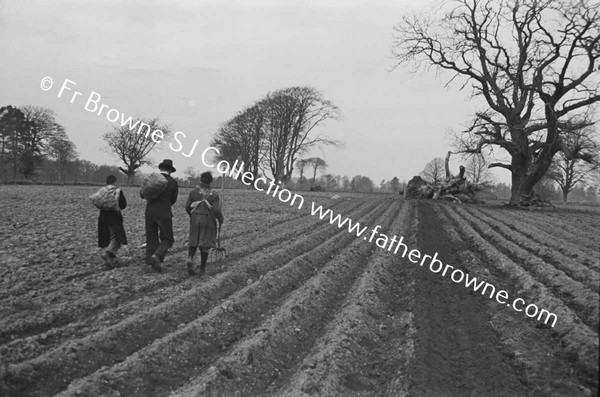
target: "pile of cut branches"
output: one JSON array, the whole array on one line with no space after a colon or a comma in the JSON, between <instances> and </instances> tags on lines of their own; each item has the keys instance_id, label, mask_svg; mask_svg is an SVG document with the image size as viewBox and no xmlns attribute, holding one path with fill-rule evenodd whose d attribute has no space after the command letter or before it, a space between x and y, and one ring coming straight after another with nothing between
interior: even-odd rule
<instances>
[{"instance_id":1,"label":"pile of cut branches","mask_svg":"<svg viewBox=\"0 0 600 397\"><path fill-rule=\"evenodd\" d=\"M479 202L475 197L475 193L484 189L487 185L483 184L474 184L470 182L464 177L465 170L464 166L460 166L460 172L458 176L449 175L444 181L430 183L424 180L419 176L413 177L408 183L404 193L404 198L422 198L438 200L439 199L460 202Z\"/></svg>"}]
</instances>

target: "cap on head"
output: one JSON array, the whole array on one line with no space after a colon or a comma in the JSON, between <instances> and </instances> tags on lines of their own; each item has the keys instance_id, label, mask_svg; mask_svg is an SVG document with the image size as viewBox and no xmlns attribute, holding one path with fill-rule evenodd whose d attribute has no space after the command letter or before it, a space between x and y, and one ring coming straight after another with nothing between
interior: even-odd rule
<instances>
[{"instance_id":1,"label":"cap on head","mask_svg":"<svg viewBox=\"0 0 600 397\"><path fill-rule=\"evenodd\" d=\"M200 180L202 184L208 185L212 183L213 181L213 177L211 172L209 171L205 171L207 172L203 172L200 176Z\"/></svg>"}]
</instances>

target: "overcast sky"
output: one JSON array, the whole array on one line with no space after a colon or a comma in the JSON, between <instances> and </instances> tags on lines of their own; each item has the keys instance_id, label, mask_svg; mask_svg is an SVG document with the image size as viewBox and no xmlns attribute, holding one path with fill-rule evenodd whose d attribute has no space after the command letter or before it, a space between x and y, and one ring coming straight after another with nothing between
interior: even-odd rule
<instances>
[{"instance_id":1,"label":"overcast sky","mask_svg":"<svg viewBox=\"0 0 600 397\"><path fill-rule=\"evenodd\" d=\"M341 109L341 118L327 123L316 131L344 142L344 149L315 150L312 155L323 157L329 164L328 173L352 176L367 175L376 183L396 177L405 181L420 172L428 161L437 156L443 157L450 148L449 130L460 130L476 108L466 92L460 92L457 84L444 88L448 75L436 76L433 70L413 74L407 66L391 70L395 63L391 56L392 28L407 11L421 9L423 2L417 0L261 1L29 1L0 1L0 106L38 105L52 109L77 147L80 157L101 164L117 164L117 159L103 149L102 135L113 125L105 118L86 111L82 100L70 104L70 96L56 97L64 79L71 79L86 100L92 90L102 95L101 102L126 115L155 117L187 135L190 147L198 139L197 153L188 159L165 146L151 157L155 159L172 158L180 176L189 165L204 172L199 156L221 123L273 90L300 85L310 85L320 90ZM51 76L55 85L47 92L40 90L40 79ZM501 181L508 179L508 173L498 172Z\"/></svg>"}]
</instances>

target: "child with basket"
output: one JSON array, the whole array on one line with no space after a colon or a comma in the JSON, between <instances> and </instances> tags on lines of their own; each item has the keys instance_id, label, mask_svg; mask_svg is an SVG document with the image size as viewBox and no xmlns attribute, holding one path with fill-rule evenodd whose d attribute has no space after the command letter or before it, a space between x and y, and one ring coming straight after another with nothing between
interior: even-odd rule
<instances>
[{"instance_id":1,"label":"child with basket","mask_svg":"<svg viewBox=\"0 0 600 397\"><path fill-rule=\"evenodd\" d=\"M127 244L127 239L123 224L123 219L121 211L127 207L127 202L122 190L115 185L117 178L113 175L109 175L106 179L106 185L89 197L92 203L100 210L98 220L98 246L103 249L101 255L107 268L114 268L116 261L116 254L120 247Z\"/></svg>"}]
</instances>

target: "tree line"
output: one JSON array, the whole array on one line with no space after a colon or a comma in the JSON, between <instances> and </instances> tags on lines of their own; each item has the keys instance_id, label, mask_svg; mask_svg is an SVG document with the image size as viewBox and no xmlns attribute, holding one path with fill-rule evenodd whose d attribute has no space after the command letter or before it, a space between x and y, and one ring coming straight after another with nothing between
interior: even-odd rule
<instances>
[{"instance_id":1,"label":"tree line","mask_svg":"<svg viewBox=\"0 0 600 397\"><path fill-rule=\"evenodd\" d=\"M315 130L329 120L338 119L339 110L332 101L325 98L322 92L312 87L304 86L280 89L270 93L246 107L222 124L211 141L211 146L217 147L220 152L217 160L225 160L231 163L239 160L244 162L243 172L249 171L256 175L270 175L272 179L285 184L290 180L301 156L305 155L315 148L332 145L340 147L341 143L326 136L315 134ZM305 163L300 162L300 167L303 171ZM322 163L316 167L323 167Z\"/></svg>"},{"instance_id":2,"label":"tree line","mask_svg":"<svg viewBox=\"0 0 600 397\"><path fill-rule=\"evenodd\" d=\"M67 168L77 157L75 145L69 139L63 126L56 122L54 111L46 108L33 106L25 106L21 108L10 106L0 107L0 177L4 181L15 180L20 176L26 179L31 179L44 161L48 159L54 161L60 179L64 182Z\"/></svg>"},{"instance_id":3,"label":"tree line","mask_svg":"<svg viewBox=\"0 0 600 397\"><path fill-rule=\"evenodd\" d=\"M475 161L485 161L486 166L508 170L511 175L510 204L529 203L537 187L549 178L559 185L564 201L574 188L592 185L598 169L598 141L594 108L600 100L600 66L600 3L590 0L451 0L440 5L430 12L407 14L394 29L392 51L398 66L411 65L416 70L432 66L448 74L448 84L458 80L482 104L461 132L455 133L454 152L474 156ZM220 126L211 143L220 149L220 160L243 161L245 171L268 176L283 183L290 182L294 171L303 167L298 161L311 159L310 152L316 148L341 143L316 133L317 128L339 116L339 109L318 90L311 87L290 87L274 91L250 104ZM60 164L68 164L75 155L74 145L69 144L63 130L44 109L29 107L18 109L9 106L1 109L0 118L2 179L21 173L26 179L32 175L45 157ZM131 131L115 129L112 150L124 165L121 170L132 181L138 168L146 163L153 146L142 146L148 140L129 140ZM487 159L495 149L494 157L502 160L491 162Z\"/></svg>"},{"instance_id":4,"label":"tree line","mask_svg":"<svg viewBox=\"0 0 600 397\"><path fill-rule=\"evenodd\" d=\"M115 127L105 133L103 137L107 146L121 161L122 165L97 165L87 160L79 159L74 143L70 141L63 127L57 123L52 110L33 106L26 106L20 109L12 106L0 107L0 131L2 142L0 153L0 171L4 182L21 177L29 181L34 175L46 183L102 184L109 173L122 177L122 183L137 184L142 176L137 173L140 166L150 162L147 157L155 145L151 140L133 139L135 132L123 127ZM407 183L395 177L388 181L382 180L378 186L367 176L357 175L351 178L327 173L328 163L319 157L298 158L293 169L299 177L295 178L290 174L286 182L290 189L305 190L321 190L333 192L402 193ZM547 174L536 185L537 190L550 199L567 201L568 194L573 192L575 201L595 201L598 178L597 162L588 163L576 157L560 153L555 156ZM482 154L475 154L466 159L466 178L473 183L486 185L489 192L498 197L508 199L507 186L501 183L495 184L489 173L488 162ZM592 125L582 131L576 130L564 135L573 154L579 151L597 151L596 131ZM440 156L427 163L420 174L423 179L431 183L439 183L444 177L444 161ZM190 166L178 180L184 186L193 186L199 183L199 173ZM153 128L161 128L168 134L170 130L156 119L144 120ZM249 160L248 165L253 172L261 172L260 163ZM223 131L227 131L231 123L229 119L215 136L215 142ZM227 181L227 187L243 187L233 181ZM244 150L238 145L243 157ZM301 150L304 155L308 150ZM220 179L216 180L220 187Z\"/></svg>"}]
</instances>

